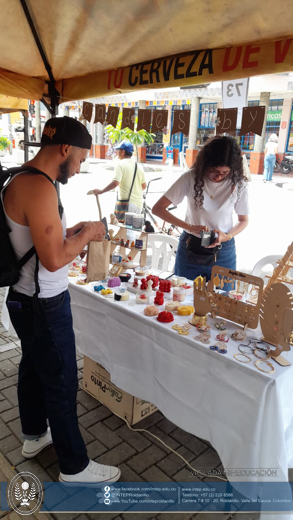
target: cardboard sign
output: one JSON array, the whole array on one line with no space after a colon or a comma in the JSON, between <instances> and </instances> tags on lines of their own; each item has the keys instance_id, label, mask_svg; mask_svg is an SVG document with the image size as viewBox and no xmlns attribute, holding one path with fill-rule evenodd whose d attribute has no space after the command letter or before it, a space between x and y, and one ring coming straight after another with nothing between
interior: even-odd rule
<instances>
[{"instance_id":1,"label":"cardboard sign","mask_svg":"<svg viewBox=\"0 0 293 520\"><path fill-rule=\"evenodd\" d=\"M178 132L181 132L187 136L189 135L190 114L190 110L175 110L174 113L174 119L173 126L171 134L174 134Z\"/></svg>"},{"instance_id":2,"label":"cardboard sign","mask_svg":"<svg viewBox=\"0 0 293 520\"><path fill-rule=\"evenodd\" d=\"M85 102L85 100L83 103L82 118L83 119L87 120L90 123L92 116L93 108L93 104L89 102Z\"/></svg>"},{"instance_id":3,"label":"cardboard sign","mask_svg":"<svg viewBox=\"0 0 293 520\"><path fill-rule=\"evenodd\" d=\"M232 108L230 109L218 109L217 112L217 116L216 135L227 133L231 135L236 133L237 114L238 110L237 108Z\"/></svg>"},{"instance_id":4,"label":"cardboard sign","mask_svg":"<svg viewBox=\"0 0 293 520\"><path fill-rule=\"evenodd\" d=\"M265 112L266 106L255 106L253 107L244 107L243 110L242 122L240 131L240 135L244 135L250 132L254 133L261 136L265 117Z\"/></svg>"},{"instance_id":5,"label":"cardboard sign","mask_svg":"<svg viewBox=\"0 0 293 520\"><path fill-rule=\"evenodd\" d=\"M167 126L168 115L168 111L166 110L154 110L153 113L152 129L152 133L161 132L163 132L164 127Z\"/></svg>"},{"instance_id":6,"label":"cardboard sign","mask_svg":"<svg viewBox=\"0 0 293 520\"><path fill-rule=\"evenodd\" d=\"M95 115L94 124L98 122L104 125L106 113L106 105L104 104L96 104L95 107Z\"/></svg>"},{"instance_id":7,"label":"cardboard sign","mask_svg":"<svg viewBox=\"0 0 293 520\"><path fill-rule=\"evenodd\" d=\"M119 107L109 106L108 109L106 121L107 124L111 125L115 128L116 127L119 113Z\"/></svg>"},{"instance_id":8,"label":"cardboard sign","mask_svg":"<svg viewBox=\"0 0 293 520\"><path fill-rule=\"evenodd\" d=\"M134 131L134 126L135 110L132 108L123 108L121 130L125 128L129 128L130 130Z\"/></svg>"},{"instance_id":9,"label":"cardboard sign","mask_svg":"<svg viewBox=\"0 0 293 520\"><path fill-rule=\"evenodd\" d=\"M151 119L151 112L153 111L146 109L138 109L138 114L137 131L143 129L150 133Z\"/></svg>"}]
</instances>

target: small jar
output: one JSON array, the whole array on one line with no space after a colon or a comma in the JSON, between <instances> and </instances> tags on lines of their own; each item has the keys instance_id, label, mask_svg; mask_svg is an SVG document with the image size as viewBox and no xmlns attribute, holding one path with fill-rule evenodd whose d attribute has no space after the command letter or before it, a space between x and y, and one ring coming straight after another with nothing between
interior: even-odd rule
<instances>
[{"instance_id":1,"label":"small jar","mask_svg":"<svg viewBox=\"0 0 293 520\"><path fill-rule=\"evenodd\" d=\"M172 276L171 281L171 282L172 287L177 287L179 285L178 282L178 277L176 276Z\"/></svg>"},{"instance_id":2,"label":"small jar","mask_svg":"<svg viewBox=\"0 0 293 520\"><path fill-rule=\"evenodd\" d=\"M132 228L137 230L141 230L143 225L143 214L133 214Z\"/></svg>"},{"instance_id":3,"label":"small jar","mask_svg":"<svg viewBox=\"0 0 293 520\"><path fill-rule=\"evenodd\" d=\"M149 295L148 295L144 292L140 291L140 292L136 294L136 303L143 304L148 304L149 302Z\"/></svg>"},{"instance_id":4,"label":"small jar","mask_svg":"<svg viewBox=\"0 0 293 520\"><path fill-rule=\"evenodd\" d=\"M122 255L117 253L112 253L112 264L118 264L122 262Z\"/></svg>"},{"instance_id":5,"label":"small jar","mask_svg":"<svg viewBox=\"0 0 293 520\"><path fill-rule=\"evenodd\" d=\"M178 277L177 284L179 286L186 285L187 281L186 277Z\"/></svg>"},{"instance_id":6,"label":"small jar","mask_svg":"<svg viewBox=\"0 0 293 520\"><path fill-rule=\"evenodd\" d=\"M125 227L130 228L132 228L133 224L133 217L134 213L128 212L126 212L125 215Z\"/></svg>"},{"instance_id":7,"label":"small jar","mask_svg":"<svg viewBox=\"0 0 293 520\"><path fill-rule=\"evenodd\" d=\"M173 301L182 302L185 300L185 289L184 289L180 287L174 287L173 290Z\"/></svg>"}]
</instances>

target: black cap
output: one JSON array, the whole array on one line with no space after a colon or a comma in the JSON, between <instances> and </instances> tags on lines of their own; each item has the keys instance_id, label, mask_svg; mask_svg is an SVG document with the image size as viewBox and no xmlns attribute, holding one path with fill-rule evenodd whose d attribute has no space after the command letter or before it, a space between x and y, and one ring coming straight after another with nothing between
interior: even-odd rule
<instances>
[{"instance_id":1,"label":"black cap","mask_svg":"<svg viewBox=\"0 0 293 520\"><path fill-rule=\"evenodd\" d=\"M47 120L42 134L41 143L51 145L66 144L90 150L92 142L92 138L85 126L77 120L66 116L62 117L55 117Z\"/></svg>"}]
</instances>

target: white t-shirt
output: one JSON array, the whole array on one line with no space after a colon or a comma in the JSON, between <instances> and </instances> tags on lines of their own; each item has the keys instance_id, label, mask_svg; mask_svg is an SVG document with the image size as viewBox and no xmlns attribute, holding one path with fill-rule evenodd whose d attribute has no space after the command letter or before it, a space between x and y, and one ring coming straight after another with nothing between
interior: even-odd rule
<instances>
[{"instance_id":1,"label":"white t-shirt","mask_svg":"<svg viewBox=\"0 0 293 520\"><path fill-rule=\"evenodd\" d=\"M236 186L232 194L232 184L231 179L225 179L219 183L212 182L206 178L203 190L204 199L202 208L195 209L194 192L194 172L189 170L178 179L165 194L165 197L169 199L174 205L178 205L187 196L187 207L185 221L189 224L207 226L210 230L219 229L227 234L233 226L233 210L239 215L246 215L249 213L248 200L248 186L246 182L242 180L242 187Z\"/></svg>"},{"instance_id":2,"label":"white t-shirt","mask_svg":"<svg viewBox=\"0 0 293 520\"><path fill-rule=\"evenodd\" d=\"M120 162L116 165L113 180L119 181L119 199L128 199L131 186L134 174L135 166L135 162L132 158L126 159L127 158L118 161ZM138 163L137 166L137 171L130 198L130 202L136 205L140 209L142 209L143 205L142 188L142 184L146 182L145 179L145 175L143 170Z\"/></svg>"},{"instance_id":3,"label":"white t-shirt","mask_svg":"<svg viewBox=\"0 0 293 520\"><path fill-rule=\"evenodd\" d=\"M276 142L272 142L268 141L266 144L266 146L267 154L271 154L275 155L277 147L278 147L278 144Z\"/></svg>"}]
</instances>

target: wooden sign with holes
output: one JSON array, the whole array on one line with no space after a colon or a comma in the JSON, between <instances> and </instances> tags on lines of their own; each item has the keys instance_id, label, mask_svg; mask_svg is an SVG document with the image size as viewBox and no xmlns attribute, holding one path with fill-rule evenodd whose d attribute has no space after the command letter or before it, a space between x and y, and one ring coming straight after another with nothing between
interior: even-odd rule
<instances>
[{"instance_id":1,"label":"wooden sign with holes","mask_svg":"<svg viewBox=\"0 0 293 520\"><path fill-rule=\"evenodd\" d=\"M208 291L211 295L211 300L212 314L216 315L239 324L253 329L257 328L264 283L262 279L253 275L231 270L218 266L214 266L211 275L211 279L207 285ZM214 287L222 287L226 284L230 284L232 290L228 296L214 291ZM257 298L254 304L248 303L250 287L257 294ZM234 297L231 297L233 293Z\"/></svg>"},{"instance_id":2,"label":"wooden sign with holes","mask_svg":"<svg viewBox=\"0 0 293 520\"><path fill-rule=\"evenodd\" d=\"M269 287L267 291L264 293L260 310L260 323L263 334L263 339L272 345L276 346L276 350L274 352L274 357L278 356L283 350L290 350L289 340L293 325L293 296L289 289L283 283L275 283Z\"/></svg>"}]
</instances>

